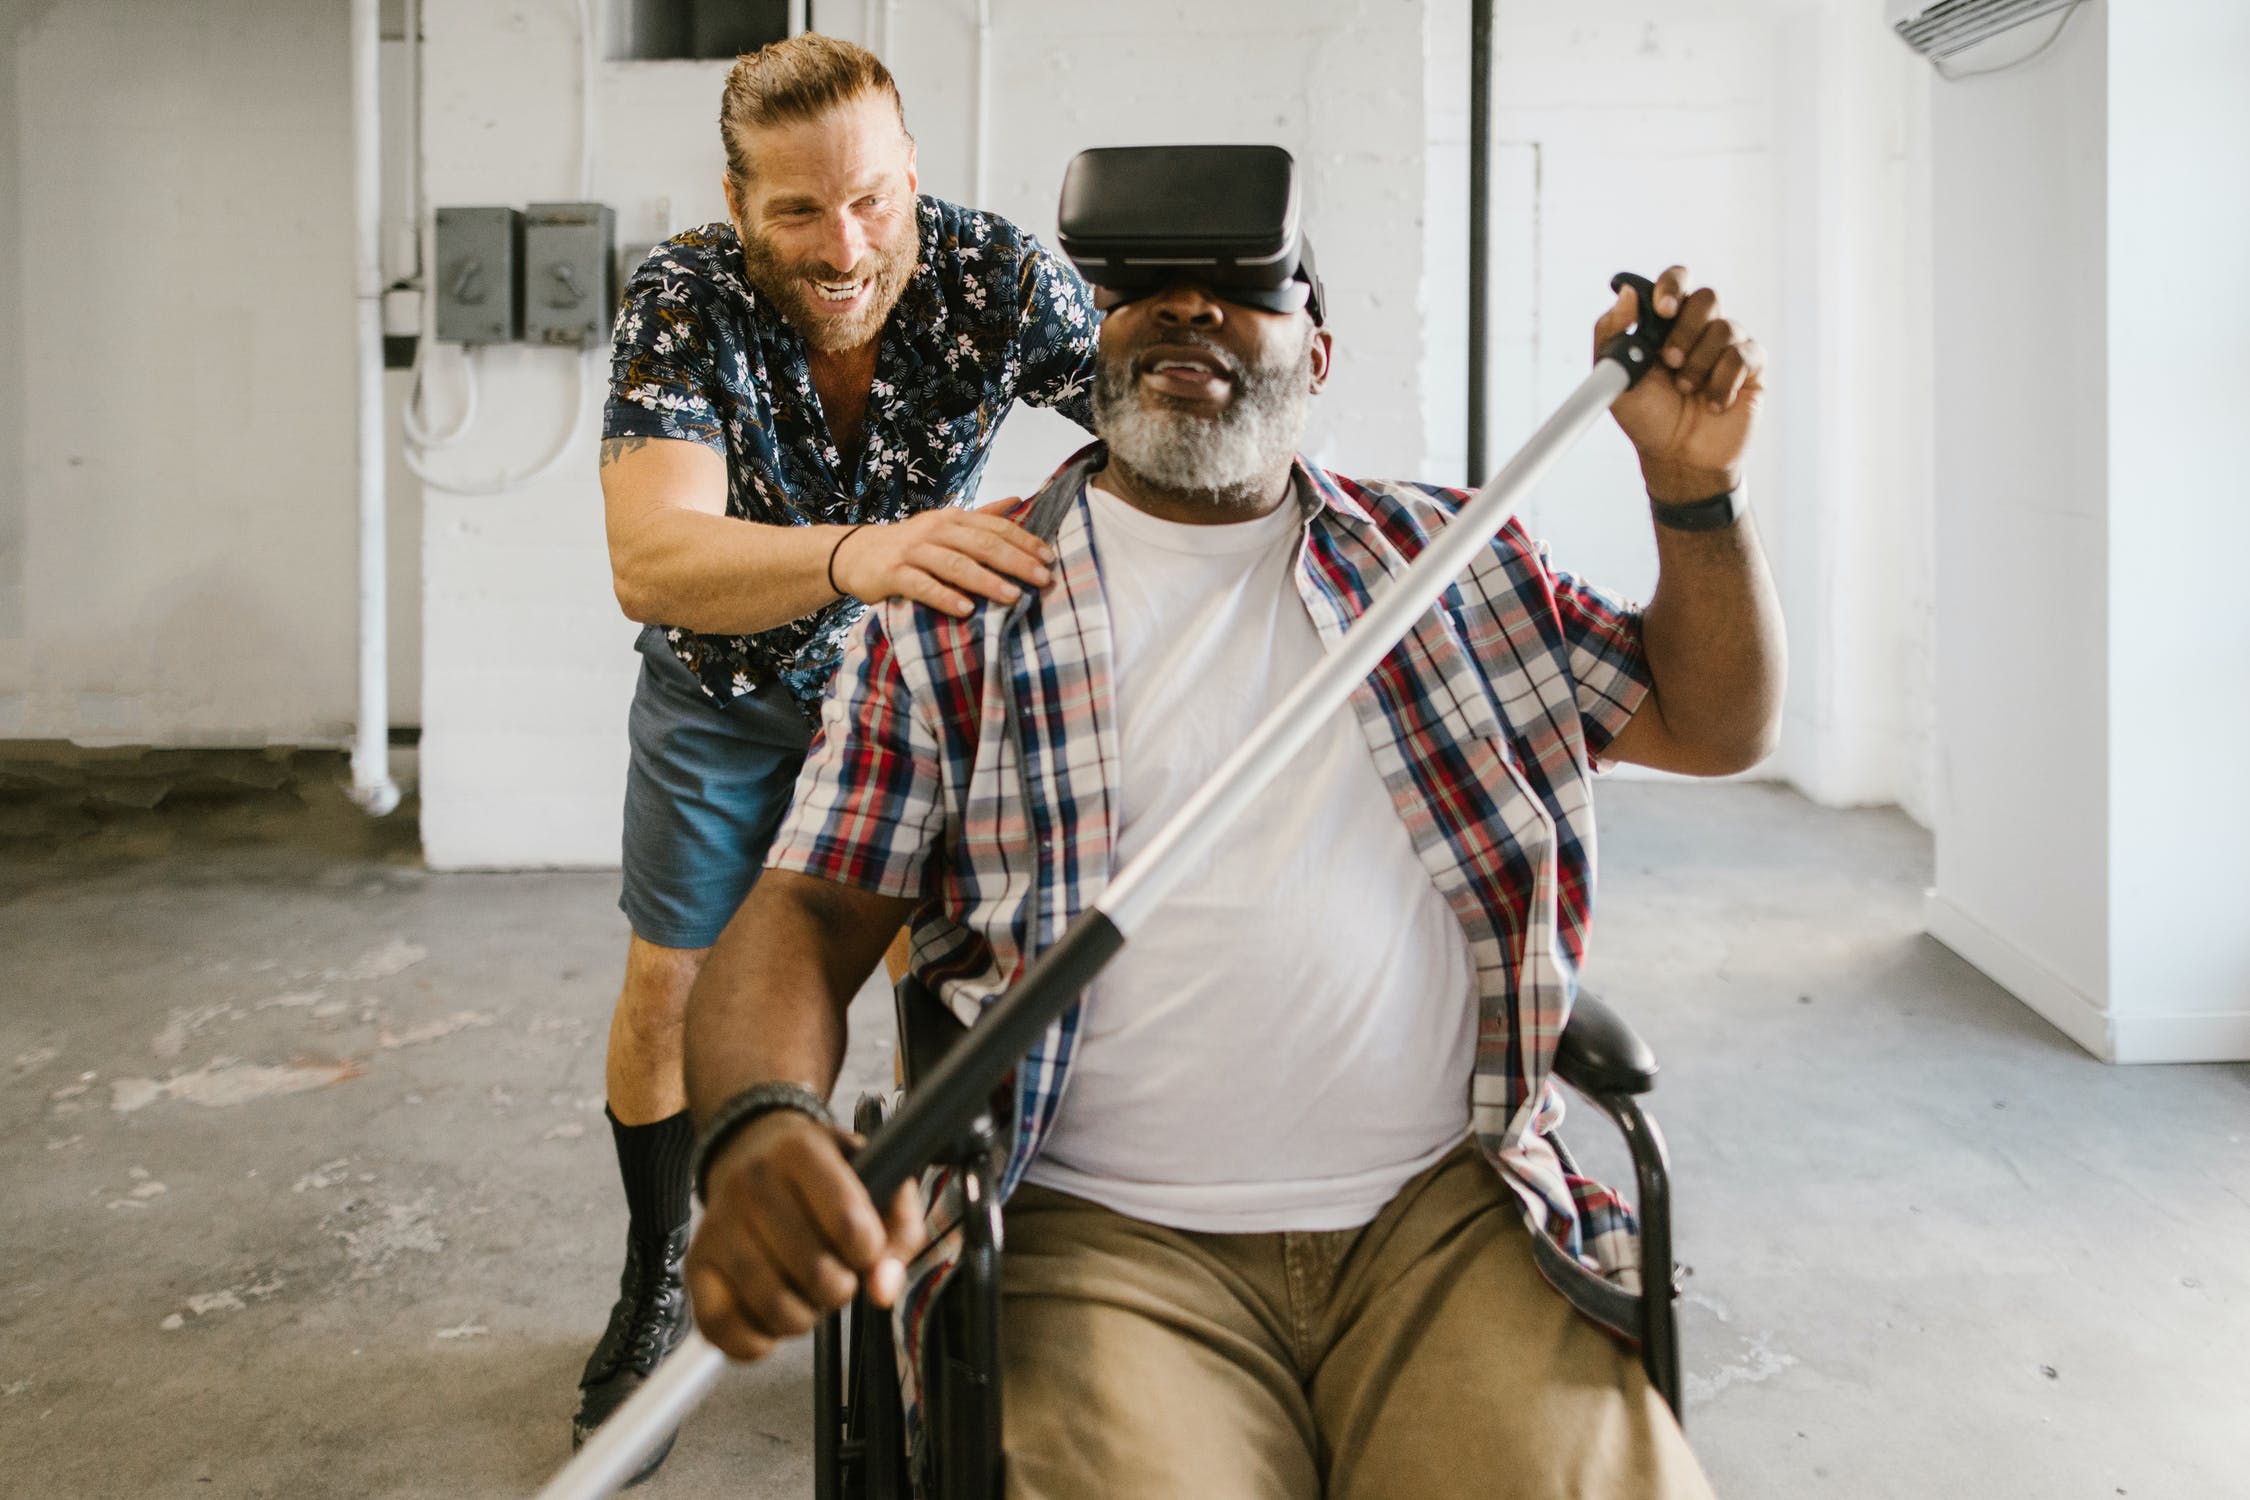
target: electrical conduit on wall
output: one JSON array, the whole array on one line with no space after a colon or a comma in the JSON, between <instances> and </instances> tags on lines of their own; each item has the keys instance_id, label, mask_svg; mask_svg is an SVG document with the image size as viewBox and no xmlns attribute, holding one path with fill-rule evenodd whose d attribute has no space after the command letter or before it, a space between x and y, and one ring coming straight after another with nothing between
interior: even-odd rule
<instances>
[{"instance_id":1,"label":"electrical conduit on wall","mask_svg":"<svg viewBox=\"0 0 2250 1500\"><path fill-rule=\"evenodd\" d=\"M459 357L460 398L458 414L450 427L438 432L421 416L428 351L434 343L434 299L426 285L422 289L422 331L417 339L414 372L401 419L407 442L403 457L409 470L430 487L452 494L476 497L504 494L547 475L581 445L591 405L587 362L599 349L578 350L571 363L573 381L565 432L543 460L530 469L479 480L439 475L424 462L427 454L457 445L470 433L479 411L480 392L475 349L464 347ZM599 34L590 0L572 0L578 27L580 57L577 196L582 202L591 199L596 141L596 96L600 67ZM797 0L792 9L801 23L805 0ZM417 216L426 220L428 207L416 202Z\"/></svg>"}]
</instances>

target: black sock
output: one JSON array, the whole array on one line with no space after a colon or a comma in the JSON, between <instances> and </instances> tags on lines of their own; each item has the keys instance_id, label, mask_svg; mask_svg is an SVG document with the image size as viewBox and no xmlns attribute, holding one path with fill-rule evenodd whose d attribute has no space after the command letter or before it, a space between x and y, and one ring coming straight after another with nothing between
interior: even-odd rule
<instances>
[{"instance_id":1,"label":"black sock","mask_svg":"<svg viewBox=\"0 0 2250 1500\"><path fill-rule=\"evenodd\" d=\"M689 1222L692 1187L690 1178L694 1133L688 1111L645 1125L627 1126L605 1108L612 1131L633 1235L659 1240Z\"/></svg>"}]
</instances>

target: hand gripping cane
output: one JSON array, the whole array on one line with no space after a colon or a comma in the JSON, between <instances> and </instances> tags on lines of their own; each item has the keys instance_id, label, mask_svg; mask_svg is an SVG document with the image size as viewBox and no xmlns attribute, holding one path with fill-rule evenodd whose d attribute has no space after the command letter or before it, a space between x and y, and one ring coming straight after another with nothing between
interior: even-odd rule
<instances>
[{"instance_id":1,"label":"hand gripping cane","mask_svg":"<svg viewBox=\"0 0 2250 1500\"><path fill-rule=\"evenodd\" d=\"M1611 289L1633 288L1639 301L1636 326L1604 343L1593 370L1507 464L1385 589L1316 669L1304 678L1108 887L1097 903L1081 913L1006 995L995 1002L858 1155L854 1167L874 1202L884 1202L984 1109L990 1094L1256 795L1263 790L1505 524L1523 496L1561 455L1655 364L1673 320L1656 316L1653 285L1644 277L1620 272ZM537 1500L598 1500L611 1494L708 1393L727 1363L725 1355L693 1331L540 1493Z\"/></svg>"}]
</instances>

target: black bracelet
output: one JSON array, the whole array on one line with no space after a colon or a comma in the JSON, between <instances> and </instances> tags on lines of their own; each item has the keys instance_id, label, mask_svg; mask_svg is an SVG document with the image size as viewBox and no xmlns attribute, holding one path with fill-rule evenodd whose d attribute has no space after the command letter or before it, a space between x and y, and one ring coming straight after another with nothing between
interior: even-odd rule
<instances>
[{"instance_id":1,"label":"black bracelet","mask_svg":"<svg viewBox=\"0 0 2250 1500\"><path fill-rule=\"evenodd\" d=\"M707 1201L707 1176L714 1157L749 1125L769 1114L786 1111L804 1114L832 1131L837 1125L824 1097L810 1089L790 1081L771 1081L751 1086L729 1099L714 1115L698 1141L691 1159L691 1178L698 1201Z\"/></svg>"},{"instance_id":2,"label":"black bracelet","mask_svg":"<svg viewBox=\"0 0 2250 1500\"><path fill-rule=\"evenodd\" d=\"M844 597L844 592L837 583L833 574L833 564L843 543L859 530L872 523L859 523L852 526L833 544L825 570L827 586L840 597Z\"/></svg>"},{"instance_id":3,"label":"black bracelet","mask_svg":"<svg viewBox=\"0 0 2250 1500\"><path fill-rule=\"evenodd\" d=\"M1651 510L1657 524L1684 531L1713 531L1725 529L1735 524L1748 507L1741 490L1737 488L1721 494L1690 502L1675 503L1658 501L1651 497Z\"/></svg>"}]
</instances>

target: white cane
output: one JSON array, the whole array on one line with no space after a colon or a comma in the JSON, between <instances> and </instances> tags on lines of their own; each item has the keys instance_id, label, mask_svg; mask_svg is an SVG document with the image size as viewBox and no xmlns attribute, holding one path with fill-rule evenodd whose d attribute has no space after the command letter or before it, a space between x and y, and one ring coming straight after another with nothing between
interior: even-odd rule
<instances>
[{"instance_id":1,"label":"white cane","mask_svg":"<svg viewBox=\"0 0 2250 1500\"><path fill-rule=\"evenodd\" d=\"M1654 316L1654 287L1643 277L1620 273L1611 288L1634 287L1639 299L1639 323L1604 344L1593 370L1512 458L1377 597L1318 667L1305 677L1060 937L985 1014L858 1155L854 1167L875 1202L883 1202L979 1112L995 1087L1262 789L1266 787L1506 524L1522 498L1557 460L1652 366L1673 321ZM537 1500L598 1500L612 1493L708 1393L726 1364L725 1354L693 1332L543 1490Z\"/></svg>"}]
</instances>

